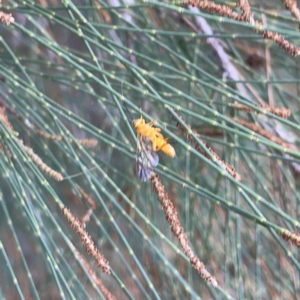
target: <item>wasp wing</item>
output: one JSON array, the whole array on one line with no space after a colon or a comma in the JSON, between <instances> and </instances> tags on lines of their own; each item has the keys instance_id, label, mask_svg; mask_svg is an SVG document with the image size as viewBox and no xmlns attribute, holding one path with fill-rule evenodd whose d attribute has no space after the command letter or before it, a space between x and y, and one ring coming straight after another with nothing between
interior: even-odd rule
<instances>
[{"instance_id":1,"label":"wasp wing","mask_svg":"<svg viewBox=\"0 0 300 300\"><path fill-rule=\"evenodd\" d=\"M152 150L152 143L150 139L142 136L138 134L137 140L137 144L136 165L136 169L137 175L140 179L140 180L144 182L148 180L154 167L158 166L159 158L157 154L157 153Z\"/></svg>"}]
</instances>

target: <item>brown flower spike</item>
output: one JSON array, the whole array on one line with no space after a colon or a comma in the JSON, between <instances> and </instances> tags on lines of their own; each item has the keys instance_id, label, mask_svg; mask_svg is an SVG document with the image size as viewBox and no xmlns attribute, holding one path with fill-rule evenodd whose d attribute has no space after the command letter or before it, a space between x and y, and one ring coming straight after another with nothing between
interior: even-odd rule
<instances>
[{"instance_id":1,"label":"brown flower spike","mask_svg":"<svg viewBox=\"0 0 300 300\"><path fill-rule=\"evenodd\" d=\"M150 178L154 192L158 194L158 199L162 207L166 217L168 223L174 235L179 241L183 248L184 252L190 260L192 266L201 276L205 280L211 283L215 288L218 285L216 279L206 270L205 266L195 254L190 246L187 238L182 227L178 218L178 213L174 205L170 199L167 192L165 190L160 178L156 173L152 172Z\"/></svg>"},{"instance_id":2,"label":"brown flower spike","mask_svg":"<svg viewBox=\"0 0 300 300\"><path fill-rule=\"evenodd\" d=\"M262 113L266 113L268 112L286 119L290 116L291 112L290 109L288 109L284 107L275 107L271 106L264 104L266 105L258 105L259 108L263 109L264 112ZM232 107L233 107L238 110L247 112L248 113L249 113L253 112L257 114L261 113L257 111L252 109L252 108L242 104L236 102L229 105Z\"/></svg>"},{"instance_id":3,"label":"brown flower spike","mask_svg":"<svg viewBox=\"0 0 300 300\"><path fill-rule=\"evenodd\" d=\"M97 265L102 271L103 272L110 275L111 273L109 263L99 251L91 237L85 229L84 226L78 218L74 216L70 210L64 206L62 206L61 209L62 212L71 226L76 232L80 239L82 244L84 245L89 255L93 256Z\"/></svg>"},{"instance_id":4,"label":"brown flower spike","mask_svg":"<svg viewBox=\"0 0 300 300\"><path fill-rule=\"evenodd\" d=\"M283 239L292 244L300 248L300 237L299 233L294 233L289 231L289 230L285 230L277 233L283 238Z\"/></svg>"},{"instance_id":5,"label":"brown flower spike","mask_svg":"<svg viewBox=\"0 0 300 300\"><path fill-rule=\"evenodd\" d=\"M204 153L199 145L195 140L191 134L181 125L175 117L175 113L177 116L194 135L196 135L203 145L206 146L206 143L199 137L198 133L191 129L190 125L186 124L182 119L182 117L174 112L174 110L170 109L169 110L172 115L173 120L177 121L177 128L181 130L187 137L189 142L194 145L194 148L200 153L205 155L205 157L210 158L206 153ZM241 179L241 176L237 173L234 167L221 159L211 148L207 148L207 149L211 154L213 158L213 160L218 162L227 172L229 174L238 181L242 180Z\"/></svg>"},{"instance_id":6,"label":"brown flower spike","mask_svg":"<svg viewBox=\"0 0 300 300\"><path fill-rule=\"evenodd\" d=\"M85 268L97 286L105 298L107 300L116 300L116 299L112 293L105 287L101 279L97 277L97 275L92 269L89 264L85 259L79 252L75 247L73 244L70 244L71 249L74 253L75 256L81 263Z\"/></svg>"},{"instance_id":7,"label":"brown flower spike","mask_svg":"<svg viewBox=\"0 0 300 300\"><path fill-rule=\"evenodd\" d=\"M255 31L260 34L266 39L272 40L276 43L288 53L294 56L298 56L300 53L300 48L287 41L283 36L276 32L270 31L265 30L262 22L254 20L249 4L247 0L239 0L238 2L239 6L242 11L240 14L232 10L229 6L216 4L216 3L212 1L190 0L184 0L181 2L185 5L191 5L197 7L202 10L210 13L214 13L221 16L225 16L231 19L242 22L249 23L254 26Z\"/></svg>"}]
</instances>

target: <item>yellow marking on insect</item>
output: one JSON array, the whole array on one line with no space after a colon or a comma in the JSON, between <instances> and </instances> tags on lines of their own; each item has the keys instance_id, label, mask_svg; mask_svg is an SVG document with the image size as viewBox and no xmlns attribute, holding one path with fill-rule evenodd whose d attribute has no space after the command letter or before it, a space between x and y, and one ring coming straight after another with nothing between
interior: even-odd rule
<instances>
[{"instance_id":1,"label":"yellow marking on insect","mask_svg":"<svg viewBox=\"0 0 300 300\"><path fill-rule=\"evenodd\" d=\"M154 127L155 122L154 120L148 123L147 124L142 116L138 119L133 120L133 124L136 130L137 134L145 138L148 138L152 143L152 151L157 152L157 151L161 151L165 153L167 155L173 158L176 154L175 150L172 145L171 146L168 142L168 138L164 138L162 134L160 133L161 129L156 127Z\"/></svg>"}]
</instances>

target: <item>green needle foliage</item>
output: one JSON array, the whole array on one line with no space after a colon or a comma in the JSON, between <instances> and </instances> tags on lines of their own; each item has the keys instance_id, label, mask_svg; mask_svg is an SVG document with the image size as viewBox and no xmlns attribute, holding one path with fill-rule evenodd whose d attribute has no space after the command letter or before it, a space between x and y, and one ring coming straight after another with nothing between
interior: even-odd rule
<instances>
[{"instance_id":1,"label":"green needle foliage","mask_svg":"<svg viewBox=\"0 0 300 300\"><path fill-rule=\"evenodd\" d=\"M217 1L103 1L9 0L2 3L0 49L0 168L1 172L0 213L0 299L296 299L299 294L300 256L299 220L300 214L300 154L299 150L300 120L299 10L296 1L239 1L235 2ZM177 152L173 159L159 151L160 162L147 182L141 182L135 171L137 144L136 133L131 121L142 116L148 122L155 120L163 135ZM218 285L204 275L204 270L214 277Z\"/></svg>"}]
</instances>

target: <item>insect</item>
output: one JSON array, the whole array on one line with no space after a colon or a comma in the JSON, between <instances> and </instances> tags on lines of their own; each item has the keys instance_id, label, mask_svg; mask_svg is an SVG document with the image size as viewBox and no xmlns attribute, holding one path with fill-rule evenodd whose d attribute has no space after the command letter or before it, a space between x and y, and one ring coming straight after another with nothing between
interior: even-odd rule
<instances>
[{"instance_id":1,"label":"insect","mask_svg":"<svg viewBox=\"0 0 300 300\"><path fill-rule=\"evenodd\" d=\"M158 166L159 158L156 152L160 151L164 152L167 156L173 157L176 155L175 150L168 142L168 138L164 138L162 134L160 133L161 129L153 126L156 121L153 121L146 123L142 116L139 119L133 120L133 124L136 130L137 134L137 145L136 168L138 177L143 181L145 181L149 178L154 167Z\"/></svg>"}]
</instances>

